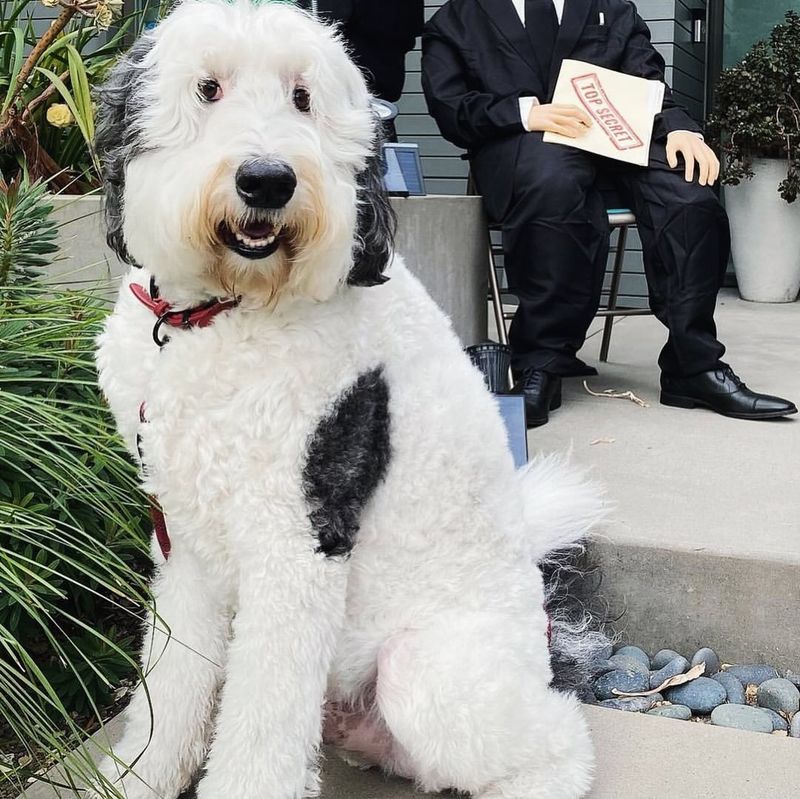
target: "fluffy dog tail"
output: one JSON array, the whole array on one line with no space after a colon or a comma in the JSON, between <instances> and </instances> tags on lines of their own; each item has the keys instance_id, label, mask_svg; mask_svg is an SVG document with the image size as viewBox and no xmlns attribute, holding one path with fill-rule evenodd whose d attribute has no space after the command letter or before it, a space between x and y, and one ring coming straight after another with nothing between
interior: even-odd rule
<instances>
[{"instance_id":1,"label":"fluffy dog tail","mask_svg":"<svg viewBox=\"0 0 800 799\"><path fill-rule=\"evenodd\" d=\"M588 478L584 472L570 465L567 457L553 454L538 457L520 471L524 501L524 515L532 560L541 568L545 584L545 606L552 624L551 655L554 688L561 691L573 691L583 698L589 695L588 683L592 664L611 643L602 630L603 622L590 611L589 606L599 581L597 571L587 563L585 543L592 530L607 516L609 509L600 486Z\"/></svg>"}]
</instances>

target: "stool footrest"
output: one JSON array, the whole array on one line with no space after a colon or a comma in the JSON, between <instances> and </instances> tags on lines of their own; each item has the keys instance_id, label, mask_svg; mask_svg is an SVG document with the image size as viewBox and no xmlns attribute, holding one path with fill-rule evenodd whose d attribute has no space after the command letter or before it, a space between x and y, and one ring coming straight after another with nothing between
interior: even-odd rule
<instances>
[{"instance_id":1,"label":"stool footrest","mask_svg":"<svg viewBox=\"0 0 800 799\"><path fill-rule=\"evenodd\" d=\"M633 308L618 307L614 308L599 308L596 315L601 317L620 316L639 316L652 315L652 311L648 308Z\"/></svg>"}]
</instances>

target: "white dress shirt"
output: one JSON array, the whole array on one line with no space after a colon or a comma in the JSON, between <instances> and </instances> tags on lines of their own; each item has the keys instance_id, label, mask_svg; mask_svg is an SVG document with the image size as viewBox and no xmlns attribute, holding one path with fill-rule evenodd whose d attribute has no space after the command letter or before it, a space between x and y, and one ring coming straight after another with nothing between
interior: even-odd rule
<instances>
[{"instance_id":1,"label":"white dress shirt","mask_svg":"<svg viewBox=\"0 0 800 799\"><path fill-rule=\"evenodd\" d=\"M531 96L519 98L519 106L521 119L523 126L529 132L528 119L532 106L540 104L538 98ZM523 26L525 26L526 19L525 14L525 0L511 0ZM553 0L559 24L562 20L565 0ZM702 139L704 138L701 134L693 133ZM687 132L685 131L673 131L676 132Z\"/></svg>"},{"instance_id":2,"label":"white dress shirt","mask_svg":"<svg viewBox=\"0 0 800 799\"><path fill-rule=\"evenodd\" d=\"M514 6L518 14L523 25L525 25L525 0L512 0ZM561 22L563 13L565 0L553 0L559 23Z\"/></svg>"},{"instance_id":3,"label":"white dress shirt","mask_svg":"<svg viewBox=\"0 0 800 799\"><path fill-rule=\"evenodd\" d=\"M532 107L539 104L538 98L531 96L520 98L519 103L520 114L522 123L525 129L529 131L528 122L528 118ZM525 0L512 0L513 4L523 26L526 24L525 5ZM561 23L564 7L565 0L553 0L559 24Z\"/></svg>"}]
</instances>

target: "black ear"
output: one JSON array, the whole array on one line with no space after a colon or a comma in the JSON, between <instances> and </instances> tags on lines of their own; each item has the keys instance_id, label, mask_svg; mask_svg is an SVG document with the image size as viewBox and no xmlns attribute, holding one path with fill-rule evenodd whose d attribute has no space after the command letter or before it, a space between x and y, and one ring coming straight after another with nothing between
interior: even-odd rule
<instances>
[{"instance_id":1,"label":"black ear","mask_svg":"<svg viewBox=\"0 0 800 799\"><path fill-rule=\"evenodd\" d=\"M144 107L143 89L148 80L147 70L141 63L154 44L151 37L142 37L133 46L127 55L119 61L109 74L105 83L98 88L95 94L97 106L97 123L94 145L101 164L105 199L105 220L107 232L107 243L123 262L136 265L128 252L123 235L123 201L126 166L144 148L140 126L141 114Z\"/></svg>"},{"instance_id":2,"label":"black ear","mask_svg":"<svg viewBox=\"0 0 800 799\"><path fill-rule=\"evenodd\" d=\"M396 216L390 204L383 182L385 167L382 144L383 140L381 121L376 116L375 123L376 131L375 150L369 158L365 170L358 175L358 212L353 266L348 277L348 284L367 287L379 285L389 280L383 274L393 251L396 226Z\"/></svg>"}]
</instances>

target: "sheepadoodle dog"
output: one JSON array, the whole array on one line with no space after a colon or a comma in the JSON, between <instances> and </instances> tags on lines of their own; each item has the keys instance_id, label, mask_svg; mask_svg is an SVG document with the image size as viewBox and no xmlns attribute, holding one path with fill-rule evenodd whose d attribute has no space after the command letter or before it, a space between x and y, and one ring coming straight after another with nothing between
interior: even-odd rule
<instances>
[{"instance_id":1,"label":"sheepadoodle dog","mask_svg":"<svg viewBox=\"0 0 800 799\"><path fill-rule=\"evenodd\" d=\"M131 701L124 736L103 768L129 799L174 799L196 779L199 799L300 799L319 791L318 760L323 740L351 761L408 777L425 790L457 789L482 799L577 799L588 792L593 768L592 743L576 697L561 684L591 653L593 640L546 612L548 592L537 563L583 536L602 511L596 490L556 459L515 472L498 409L442 313L392 250L393 214L380 187L376 124L365 82L334 31L288 4L188 0L136 43L99 92L97 150L104 166L109 242L132 267L98 345L99 380L130 452L142 463L142 481L154 507L154 602L143 650L144 680Z\"/></svg>"}]
</instances>

